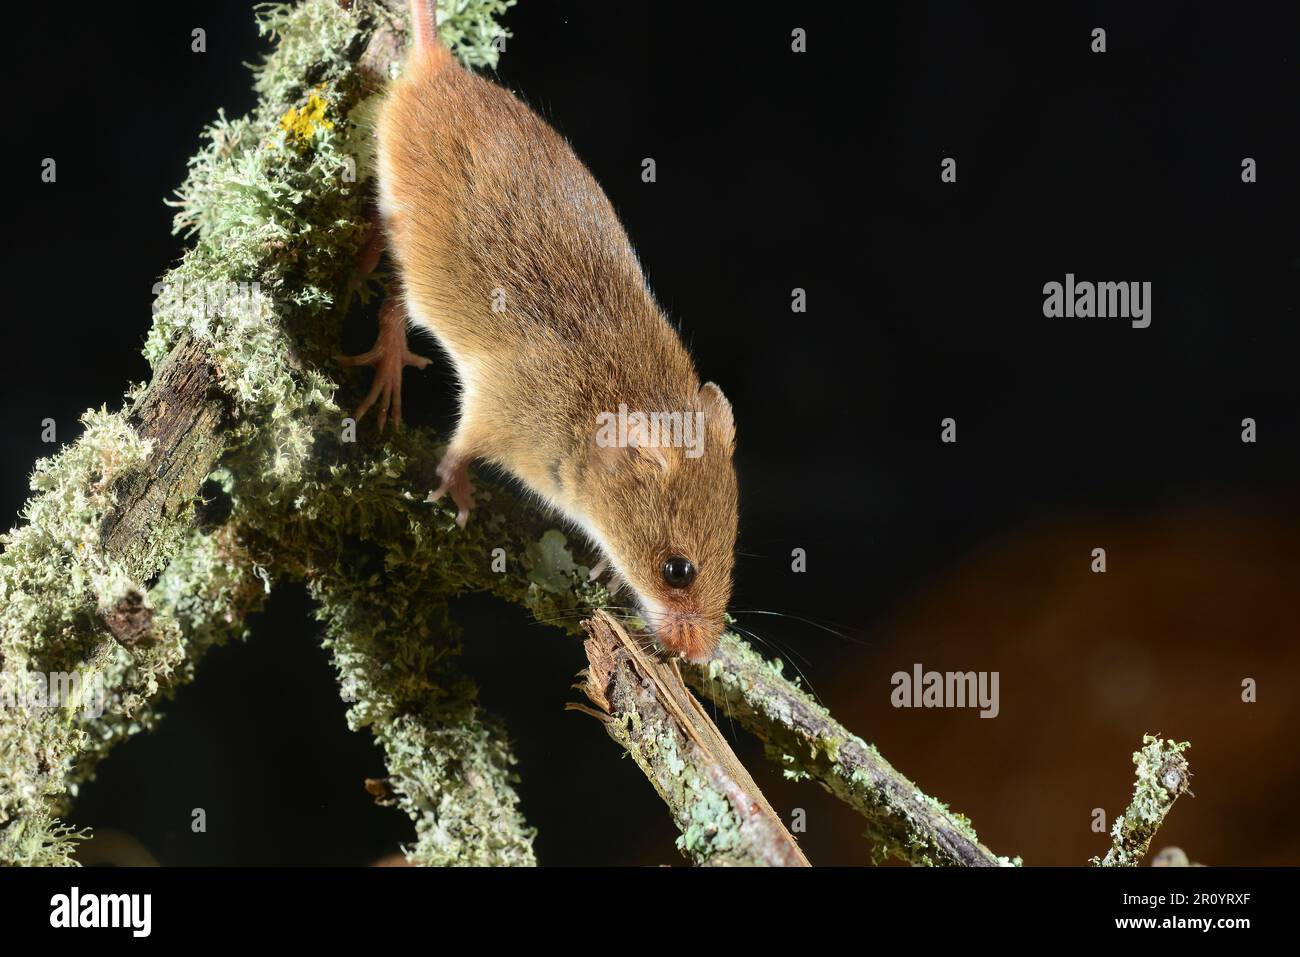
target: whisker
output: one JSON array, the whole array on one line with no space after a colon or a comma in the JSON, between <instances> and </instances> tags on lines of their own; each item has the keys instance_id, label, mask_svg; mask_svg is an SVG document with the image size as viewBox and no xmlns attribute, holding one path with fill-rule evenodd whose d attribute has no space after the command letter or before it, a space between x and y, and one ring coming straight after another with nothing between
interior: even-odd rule
<instances>
[{"instance_id":1,"label":"whisker","mask_svg":"<svg viewBox=\"0 0 1300 957\"><path fill-rule=\"evenodd\" d=\"M730 614L743 614L764 615L785 618L803 623L823 631L847 642L860 645L864 647L871 647L871 643L867 642L844 633L816 620L792 614L767 610L749 609L729 609Z\"/></svg>"},{"instance_id":2,"label":"whisker","mask_svg":"<svg viewBox=\"0 0 1300 957\"><path fill-rule=\"evenodd\" d=\"M737 625L733 626L744 635L768 646L780 656L786 659L799 677L817 703L825 706L821 697L805 673L794 660L792 655L778 646L775 640L765 638L750 630ZM811 662L804 658L805 663L811 667Z\"/></svg>"},{"instance_id":3,"label":"whisker","mask_svg":"<svg viewBox=\"0 0 1300 957\"><path fill-rule=\"evenodd\" d=\"M575 609L550 616L532 618L534 623L550 623L591 617L597 609L591 608ZM641 610L630 606L602 606L612 617L624 621L631 617L643 617Z\"/></svg>"},{"instance_id":4,"label":"whisker","mask_svg":"<svg viewBox=\"0 0 1300 957\"><path fill-rule=\"evenodd\" d=\"M761 637L750 629L742 629L740 625L737 623L732 625L737 631L742 631L760 641L766 643L784 657L791 659L791 665L796 663L792 660L796 657L809 667L814 667L811 659L797 650L792 646L784 646L778 643L776 639Z\"/></svg>"},{"instance_id":5,"label":"whisker","mask_svg":"<svg viewBox=\"0 0 1300 957\"><path fill-rule=\"evenodd\" d=\"M714 726L718 726L718 696L716 692L716 680L705 671L709 691L705 693L712 706ZM729 701L723 696L724 712L727 716L733 741L736 735L734 721L730 712Z\"/></svg>"}]
</instances>

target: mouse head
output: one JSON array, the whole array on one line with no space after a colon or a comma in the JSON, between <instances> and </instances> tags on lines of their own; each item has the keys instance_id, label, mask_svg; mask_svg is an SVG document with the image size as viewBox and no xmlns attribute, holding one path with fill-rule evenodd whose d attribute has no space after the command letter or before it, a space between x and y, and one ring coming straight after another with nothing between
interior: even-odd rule
<instances>
[{"instance_id":1,"label":"mouse head","mask_svg":"<svg viewBox=\"0 0 1300 957\"><path fill-rule=\"evenodd\" d=\"M730 599L738 516L738 493L733 461L735 426L730 404L716 384L706 383L682 410L629 410L624 406L599 418L588 470L588 516L597 537L623 581L634 592L648 628L665 649L697 663L710 657L724 628L724 615Z\"/></svg>"}]
</instances>

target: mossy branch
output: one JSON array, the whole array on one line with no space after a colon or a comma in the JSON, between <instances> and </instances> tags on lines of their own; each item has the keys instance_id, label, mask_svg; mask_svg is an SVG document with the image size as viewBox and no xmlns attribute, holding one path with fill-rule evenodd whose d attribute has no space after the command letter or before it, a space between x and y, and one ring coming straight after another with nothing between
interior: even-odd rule
<instances>
[{"instance_id":1,"label":"mossy branch","mask_svg":"<svg viewBox=\"0 0 1300 957\"><path fill-rule=\"evenodd\" d=\"M1091 863L1103 867L1137 867L1147 853L1151 842L1168 813L1181 795L1190 792L1190 768L1183 752L1191 746L1186 742L1179 743L1148 734L1143 737L1143 747L1132 755L1136 770L1133 796L1126 811L1115 820L1111 830L1112 846L1103 859L1093 858Z\"/></svg>"},{"instance_id":2,"label":"mossy branch","mask_svg":"<svg viewBox=\"0 0 1300 957\"><path fill-rule=\"evenodd\" d=\"M877 857L891 856L916 864L975 866L1010 864L980 843L970 822L927 794L893 768L875 748L847 730L805 692L784 676L779 661L770 663L734 634L725 634L715 657L705 665L686 668L686 680L698 691L711 698L745 728L765 742L769 757L782 765L790 778L815 777L828 791L865 815Z\"/></svg>"}]
</instances>

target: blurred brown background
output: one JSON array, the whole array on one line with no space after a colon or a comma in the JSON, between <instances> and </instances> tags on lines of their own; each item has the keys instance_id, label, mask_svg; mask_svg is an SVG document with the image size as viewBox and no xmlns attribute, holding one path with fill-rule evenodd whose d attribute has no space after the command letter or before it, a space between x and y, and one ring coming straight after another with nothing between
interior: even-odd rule
<instances>
[{"instance_id":1,"label":"blurred brown background","mask_svg":"<svg viewBox=\"0 0 1300 957\"><path fill-rule=\"evenodd\" d=\"M1191 742L1194 798L1180 801L1157 837L1156 848L1177 843L1197 862L1225 865L1295 865L1300 862L1300 834L1290 797L1300 782L1300 748L1296 747L1300 604L1300 512L1273 505L1251 507L1169 507L1143 515L1103 512L1033 524L997 538L909 593L877 635L883 650L860 652L829 690L840 713L916 781L972 818L985 842L1002 854L1020 854L1033 864L1076 864L1105 851L1107 839L1090 831L1092 808L1106 808L1108 825L1129 802L1133 769L1128 760L1146 731ZM996 719L980 719L974 711L890 708L882 681L895 670L910 671L914 661L939 670L999 670L1002 711ZM1090 572L1092 548L1107 548L1106 574ZM1257 703L1242 703L1244 678L1256 679Z\"/></svg>"}]
</instances>

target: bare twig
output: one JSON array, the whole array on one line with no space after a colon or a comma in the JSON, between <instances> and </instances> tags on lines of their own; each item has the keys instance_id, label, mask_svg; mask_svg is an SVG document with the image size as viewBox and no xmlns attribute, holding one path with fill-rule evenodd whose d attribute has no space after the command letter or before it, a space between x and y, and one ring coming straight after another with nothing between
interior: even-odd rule
<instances>
[{"instance_id":1,"label":"bare twig","mask_svg":"<svg viewBox=\"0 0 1300 957\"><path fill-rule=\"evenodd\" d=\"M156 533L162 523L188 525L191 506L204 481L226 448L221 426L229 411L229 401L216 386L215 374L203 344L186 335L157 370L150 385L135 402L128 420L142 440L150 442L150 456L143 466L123 475L113 486L114 503L105 516L101 528L101 545L106 556L120 561L137 580L144 581L157 572L172 556L166 548L179 546L177 540Z\"/></svg>"},{"instance_id":2,"label":"bare twig","mask_svg":"<svg viewBox=\"0 0 1300 957\"><path fill-rule=\"evenodd\" d=\"M613 618L603 611L584 623L588 636L585 646L589 662L582 688L596 709L574 704L570 707L601 718L610 736L627 750L665 801L680 832L678 847L697 864L807 866L809 861L685 684L675 663L647 655Z\"/></svg>"}]
</instances>

